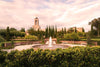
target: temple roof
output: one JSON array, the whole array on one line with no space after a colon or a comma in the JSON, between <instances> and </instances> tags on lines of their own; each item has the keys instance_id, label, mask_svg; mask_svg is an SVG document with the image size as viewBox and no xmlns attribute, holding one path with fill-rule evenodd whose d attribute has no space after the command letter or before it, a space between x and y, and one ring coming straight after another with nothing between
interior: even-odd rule
<instances>
[{"instance_id":1,"label":"temple roof","mask_svg":"<svg viewBox=\"0 0 100 67\"><path fill-rule=\"evenodd\" d=\"M35 19L38 19L38 17L35 17Z\"/></svg>"}]
</instances>

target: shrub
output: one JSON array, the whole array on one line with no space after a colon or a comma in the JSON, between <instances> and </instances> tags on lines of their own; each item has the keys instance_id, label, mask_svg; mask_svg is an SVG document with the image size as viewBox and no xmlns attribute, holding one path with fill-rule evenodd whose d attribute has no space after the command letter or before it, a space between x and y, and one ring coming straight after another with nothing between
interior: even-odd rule
<instances>
[{"instance_id":1,"label":"shrub","mask_svg":"<svg viewBox=\"0 0 100 67\"><path fill-rule=\"evenodd\" d=\"M4 47L4 43L0 43L0 47Z\"/></svg>"},{"instance_id":2,"label":"shrub","mask_svg":"<svg viewBox=\"0 0 100 67\"><path fill-rule=\"evenodd\" d=\"M78 32L76 33L80 36L79 37L83 38L87 36L86 35L84 32Z\"/></svg>"},{"instance_id":3,"label":"shrub","mask_svg":"<svg viewBox=\"0 0 100 67\"><path fill-rule=\"evenodd\" d=\"M75 40L76 41L81 39L79 38L78 34L73 32L74 33L69 33L64 35L64 39L69 40Z\"/></svg>"},{"instance_id":4,"label":"shrub","mask_svg":"<svg viewBox=\"0 0 100 67\"><path fill-rule=\"evenodd\" d=\"M25 38L26 39L38 40L38 37L33 35L26 35Z\"/></svg>"},{"instance_id":5,"label":"shrub","mask_svg":"<svg viewBox=\"0 0 100 67\"><path fill-rule=\"evenodd\" d=\"M89 44L90 45L92 41L91 42L91 38L90 34L92 33L88 32L86 38L87 36L87 44Z\"/></svg>"},{"instance_id":6,"label":"shrub","mask_svg":"<svg viewBox=\"0 0 100 67\"><path fill-rule=\"evenodd\" d=\"M16 39L23 39L21 37L17 37Z\"/></svg>"},{"instance_id":7,"label":"shrub","mask_svg":"<svg viewBox=\"0 0 100 67\"><path fill-rule=\"evenodd\" d=\"M5 37L6 35L6 29L0 29L0 34L3 38L7 38Z\"/></svg>"},{"instance_id":8,"label":"shrub","mask_svg":"<svg viewBox=\"0 0 100 67\"><path fill-rule=\"evenodd\" d=\"M100 45L100 41L97 41L97 44Z\"/></svg>"},{"instance_id":9,"label":"shrub","mask_svg":"<svg viewBox=\"0 0 100 67\"><path fill-rule=\"evenodd\" d=\"M44 66L49 67L99 67L100 61L100 47L74 47L72 48L63 49L49 50L48 49L44 50L40 49L36 50L31 49L20 51L13 51L9 53L5 54L7 53L1 53L0 51L0 63L5 65L0 67L10 67L8 66L13 67L44 67L42 66L46 67ZM2 58L3 56L3 60Z\"/></svg>"},{"instance_id":10,"label":"shrub","mask_svg":"<svg viewBox=\"0 0 100 67\"><path fill-rule=\"evenodd\" d=\"M1 35L0 38L0 42L4 42L5 40Z\"/></svg>"},{"instance_id":11,"label":"shrub","mask_svg":"<svg viewBox=\"0 0 100 67\"><path fill-rule=\"evenodd\" d=\"M14 46L14 42L15 41L11 40L11 45Z\"/></svg>"},{"instance_id":12,"label":"shrub","mask_svg":"<svg viewBox=\"0 0 100 67\"><path fill-rule=\"evenodd\" d=\"M4 64L6 57L7 52L1 51L0 49L0 67L4 67Z\"/></svg>"},{"instance_id":13,"label":"shrub","mask_svg":"<svg viewBox=\"0 0 100 67\"><path fill-rule=\"evenodd\" d=\"M42 39L42 43L40 44L45 44L44 39Z\"/></svg>"},{"instance_id":14,"label":"shrub","mask_svg":"<svg viewBox=\"0 0 100 67\"><path fill-rule=\"evenodd\" d=\"M60 43L60 39L61 38L57 37L57 43Z\"/></svg>"}]
</instances>

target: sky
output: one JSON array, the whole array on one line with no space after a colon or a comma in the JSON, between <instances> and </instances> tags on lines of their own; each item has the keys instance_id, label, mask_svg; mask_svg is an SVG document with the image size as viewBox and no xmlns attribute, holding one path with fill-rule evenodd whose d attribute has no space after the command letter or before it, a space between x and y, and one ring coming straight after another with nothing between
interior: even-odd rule
<instances>
[{"instance_id":1,"label":"sky","mask_svg":"<svg viewBox=\"0 0 100 67\"><path fill-rule=\"evenodd\" d=\"M41 28L45 28L48 24L48 26L51 25L55 25L60 28L64 27L68 28L73 27L82 27L86 30L84 31L89 31L90 29L90 25L88 25L89 22L95 18L96 18L100 17L100 0L0 0L0 28L6 28L7 26L12 27L19 29L24 28L27 30L28 29L34 25L34 18L37 17L39 18L39 21Z\"/></svg>"}]
</instances>

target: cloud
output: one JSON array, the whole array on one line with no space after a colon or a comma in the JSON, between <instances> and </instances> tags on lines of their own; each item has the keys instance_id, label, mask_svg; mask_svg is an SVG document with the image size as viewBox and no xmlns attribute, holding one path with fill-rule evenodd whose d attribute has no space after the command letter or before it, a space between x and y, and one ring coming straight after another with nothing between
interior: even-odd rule
<instances>
[{"instance_id":1,"label":"cloud","mask_svg":"<svg viewBox=\"0 0 100 67\"><path fill-rule=\"evenodd\" d=\"M95 18L100 17L100 10L99 6L100 2L99 0L66 0L68 1L64 0L40 0L42 1L34 0L0 0L0 28L6 28L8 26L12 27L16 27L17 29L21 29L19 28L23 27L27 29L31 27L34 23L33 20L34 22L34 17L37 16L39 17L40 23L41 26L44 27L47 25L57 25L59 27L64 27L68 28L74 26L80 27L84 27L86 30L86 31L90 30L90 25L89 27L88 22Z\"/></svg>"}]
</instances>

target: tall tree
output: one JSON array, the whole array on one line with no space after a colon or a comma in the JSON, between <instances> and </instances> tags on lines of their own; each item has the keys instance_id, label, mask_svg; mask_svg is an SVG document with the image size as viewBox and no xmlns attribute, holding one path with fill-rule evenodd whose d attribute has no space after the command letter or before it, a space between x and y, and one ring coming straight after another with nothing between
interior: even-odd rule
<instances>
[{"instance_id":1,"label":"tall tree","mask_svg":"<svg viewBox=\"0 0 100 67\"><path fill-rule=\"evenodd\" d=\"M64 33L64 29L62 28L61 34L62 32L61 37L63 37Z\"/></svg>"},{"instance_id":2,"label":"tall tree","mask_svg":"<svg viewBox=\"0 0 100 67\"><path fill-rule=\"evenodd\" d=\"M64 34L66 34L66 26L64 29Z\"/></svg>"},{"instance_id":3,"label":"tall tree","mask_svg":"<svg viewBox=\"0 0 100 67\"><path fill-rule=\"evenodd\" d=\"M84 28L82 28L82 32L85 32Z\"/></svg>"},{"instance_id":4,"label":"tall tree","mask_svg":"<svg viewBox=\"0 0 100 67\"><path fill-rule=\"evenodd\" d=\"M18 30L14 28L10 28L10 31L16 31Z\"/></svg>"},{"instance_id":5,"label":"tall tree","mask_svg":"<svg viewBox=\"0 0 100 67\"><path fill-rule=\"evenodd\" d=\"M29 28L31 29L28 29L28 33L31 35L35 35L35 30L33 28Z\"/></svg>"},{"instance_id":6,"label":"tall tree","mask_svg":"<svg viewBox=\"0 0 100 67\"><path fill-rule=\"evenodd\" d=\"M74 33L77 33L77 29L76 26L74 31L76 32Z\"/></svg>"},{"instance_id":7,"label":"tall tree","mask_svg":"<svg viewBox=\"0 0 100 67\"><path fill-rule=\"evenodd\" d=\"M25 28L21 28L20 32L21 30L21 32L25 32Z\"/></svg>"},{"instance_id":8,"label":"tall tree","mask_svg":"<svg viewBox=\"0 0 100 67\"><path fill-rule=\"evenodd\" d=\"M48 31L49 34L49 38L51 35L51 27L49 25L49 33Z\"/></svg>"},{"instance_id":9,"label":"tall tree","mask_svg":"<svg viewBox=\"0 0 100 67\"><path fill-rule=\"evenodd\" d=\"M54 36L56 39L57 35L57 26L55 26L54 32Z\"/></svg>"},{"instance_id":10,"label":"tall tree","mask_svg":"<svg viewBox=\"0 0 100 67\"><path fill-rule=\"evenodd\" d=\"M7 28L6 31L7 29L6 34L6 40L9 41L10 39L10 31L8 26Z\"/></svg>"},{"instance_id":11,"label":"tall tree","mask_svg":"<svg viewBox=\"0 0 100 67\"><path fill-rule=\"evenodd\" d=\"M91 32L89 31L86 35L87 40L87 44L90 45L91 43Z\"/></svg>"},{"instance_id":12,"label":"tall tree","mask_svg":"<svg viewBox=\"0 0 100 67\"><path fill-rule=\"evenodd\" d=\"M100 18L96 18L98 19L93 19L90 23L89 21L89 25L91 25L91 31L95 28L96 29L98 33L98 38L100 35Z\"/></svg>"},{"instance_id":13,"label":"tall tree","mask_svg":"<svg viewBox=\"0 0 100 67\"><path fill-rule=\"evenodd\" d=\"M54 32L55 34L54 29L54 25L52 28L52 35L54 38Z\"/></svg>"},{"instance_id":14,"label":"tall tree","mask_svg":"<svg viewBox=\"0 0 100 67\"><path fill-rule=\"evenodd\" d=\"M48 36L48 25L45 29L45 38L49 37Z\"/></svg>"}]
</instances>

